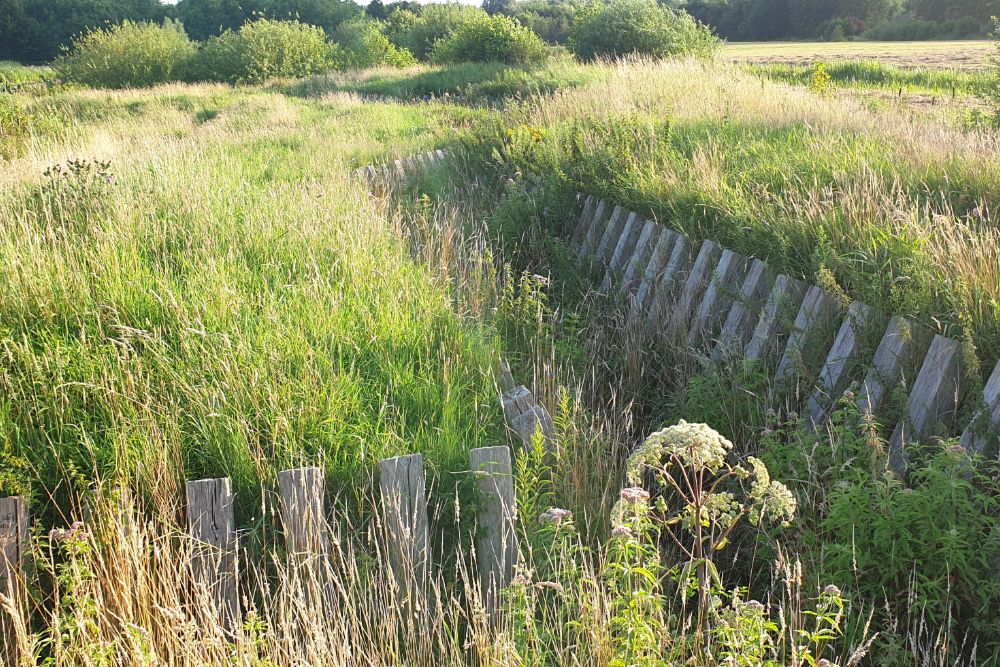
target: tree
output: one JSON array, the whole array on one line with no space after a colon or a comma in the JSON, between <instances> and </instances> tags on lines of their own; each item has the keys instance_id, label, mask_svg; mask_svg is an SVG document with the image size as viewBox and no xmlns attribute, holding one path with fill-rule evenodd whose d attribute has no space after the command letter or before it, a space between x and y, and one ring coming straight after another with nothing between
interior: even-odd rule
<instances>
[{"instance_id":1,"label":"tree","mask_svg":"<svg viewBox=\"0 0 1000 667\"><path fill-rule=\"evenodd\" d=\"M371 1L366 8L366 14L370 17L377 20L381 20L385 19L387 15L387 11L382 0L371 0Z\"/></svg>"},{"instance_id":2,"label":"tree","mask_svg":"<svg viewBox=\"0 0 1000 667\"><path fill-rule=\"evenodd\" d=\"M508 15L513 13L514 5L514 0L483 0L482 7L489 15L507 14Z\"/></svg>"}]
</instances>

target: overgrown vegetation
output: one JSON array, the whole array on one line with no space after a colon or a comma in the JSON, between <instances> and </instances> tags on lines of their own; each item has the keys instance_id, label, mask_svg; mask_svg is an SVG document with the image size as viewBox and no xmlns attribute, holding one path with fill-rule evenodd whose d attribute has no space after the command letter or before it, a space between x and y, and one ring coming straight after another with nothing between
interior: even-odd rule
<instances>
[{"instance_id":1,"label":"overgrown vegetation","mask_svg":"<svg viewBox=\"0 0 1000 667\"><path fill-rule=\"evenodd\" d=\"M546 49L540 38L529 29L519 24L509 17L500 15L485 17L467 22L445 37L436 42L431 52L431 60L441 63L480 62L493 62L520 65L536 63L544 59L548 55Z\"/></svg>"}]
</instances>

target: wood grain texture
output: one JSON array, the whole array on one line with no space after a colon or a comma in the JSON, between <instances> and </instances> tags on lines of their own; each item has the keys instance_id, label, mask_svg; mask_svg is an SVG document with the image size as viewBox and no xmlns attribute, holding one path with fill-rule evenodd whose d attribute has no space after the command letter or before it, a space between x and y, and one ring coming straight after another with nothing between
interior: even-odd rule
<instances>
[{"instance_id":1,"label":"wood grain texture","mask_svg":"<svg viewBox=\"0 0 1000 667\"><path fill-rule=\"evenodd\" d=\"M991 450L995 453L997 441L1000 434L1000 362L995 367L984 388L983 395L984 405L963 432L960 441L963 446L971 452L978 454L985 454Z\"/></svg>"},{"instance_id":2,"label":"wood grain texture","mask_svg":"<svg viewBox=\"0 0 1000 667\"><path fill-rule=\"evenodd\" d=\"M413 588L422 589L426 586L429 563L429 534L423 457L419 453L386 459L380 462L380 486L386 542L393 578L398 596L411 601L417 593Z\"/></svg>"},{"instance_id":3,"label":"wood grain texture","mask_svg":"<svg viewBox=\"0 0 1000 667\"><path fill-rule=\"evenodd\" d=\"M554 434L554 426L550 415L542 406L534 405L527 411L510 422L511 428L525 444L529 444L538 427L546 441L551 442Z\"/></svg>"},{"instance_id":4,"label":"wood grain texture","mask_svg":"<svg viewBox=\"0 0 1000 667\"><path fill-rule=\"evenodd\" d=\"M646 220L640 232L635 248L624 269L621 286L622 290L630 293L638 288L638 283L649 260L655 246L663 230L661 226L650 220Z\"/></svg>"},{"instance_id":5,"label":"wood grain texture","mask_svg":"<svg viewBox=\"0 0 1000 667\"><path fill-rule=\"evenodd\" d=\"M961 343L939 335L935 335L914 383L907 402L905 419L897 425L889 442L890 464L893 470L900 474L905 472L907 461L906 445L924 440L930 437L948 435L956 415L964 383Z\"/></svg>"},{"instance_id":6,"label":"wood grain texture","mask_svg":"<svg viewBox=\"0 0 1000 667\"><path fill-rule=\"evenodd\" d=\"M883 408L894 389L912 384L921 366L933 337L932 332L898 315L890 319L886 330L875 351L872 363L866 374L859 391L858 406L862 414L869 412L883 420L881 425L891 434L896 424L886 420Z\"/></svg>"},{"instance_id":7,"label":"wood grain texture","mask_svg":"<svg viewBox=\"0 0 1000 667\"><path fill-rule=\"evenodd\" d=\"M748 261L746 257L730 250L724 249L710 279L700 303L697 308L688 333L687 342L689 346L699 348L708 344L712 337L716 334L735 299L737 288L745 277Z\"/></svg>"},{"instance_id":8,"label":"wood grain texture","mask_svg":"<svg viewBox=\"0 0 1000 667\"><path fill-rule=\"evenodd\" d=\"M664 229L659 236L643 271L642 278L634 301L633 314L640 315L648 308L657 283L661 278L674 246L680 235L671 230Z\"/></svg>"},{"instance_id":9,"label":"wood grain texture","mask_svg":"<svg viewBox=\"0 0 1000 667\"><path fill-rule=\"evenodd\" d=\"M607 266L610 261L612 253L621 237L625 225L629 217L629 212L623 207L616 205L614 208L598 244L595 248L593 254L597 261L601 264Z\"/></svg>"},{"instance_id":10,"label":"wood grain texture","mask_svg":"<svg viewBox=\"0 0 1000 667\"><path fill-rule=\"evenodd\" d=\"M606 294L610 291L612 285L623 271L629 257L633 253L641 231L643 223L638 214L631 211L628 216L620 237L611 252L607 270L602 283L599 289L599 293Z\"/></svg>"},{"instance_id":11,"label":"wood grain texture","mask_svg":"<svg viewBox=\"0 0 1000 667\"><path fill-rule=\"evenodd\" d=\"M510 450L505 446L472 449L469 454L470 468L475 477L480 499L477 521L476 554L481 594L484 607L491 616L496 613L501 591L509 585L517 559L518 547L515 526L515 490Z\"/></svg>"},{"instance_id":12,"label":"wood grain texture","mask_svg":"<svg viewBox=\"0 0 1000 667\"><path fill-rule=\"evenodd\" d=\"M770 366L772 359L783 349L794 318L802 303L806 289L804 284L785 275L779 275L760 315L752 337L748 344L744 355L746 359Z\"/></svg>"},{"instance_id":13,"label":"wood grain texture","mask_svg":"<svg viewBox=\"0 0 1000 667\"><path fill-rule=\"evenodd\" d=\"M518 386L512 391L506 394L501 397L502 406L504 411L505 419L509 424L533 407L535 402L531 391L523 386Z\"/></svg>"},{"instance_id":14,"label":"wood grain texture","mask_svg":"<svg viewBox=\"0 0 1000 667\"><path fill-rule=\"evenodd\" d=\"M24 567L26 558L30 551L29 518L27 502L22 496L0 497L0 594L11 597L16 605L24 610L26 601L25 597L26 585ZM15 634L7 611L0 607L0 659L4 665L12 667L17 664L18 657L16 653Z\"/></svg>"},{"instance_id":15,"label":"wood grain texture","mask_svg":"<svg viewBox=\"0 0 1000 667\"><path fill-rule=\"evenodd\" d=\"M818 286L811 286L807 291L797 314L774 376L780 382L790 379L804 365L808 366L817 349L822 348L827 349L823 343L824 333L839 325L837 301L828 293Z\"/></svg>"},{"instance_id":16,"label":"wood grain texture","mask_svg":"<svg viewBox=\"0 0 1000 667\"><path fill-rule=\"evenodd\" d=\"M752 336L770 287L766 263L758 259L753 259L737 296L727 314L712 354L714 360L719 361L725 358L733 358L743 353L748 339Z\"/></svg>"},{"instance_id":17,"label":"wood grain texture","mask_svg":"<svg viewBox=\"0 0 1000 667\"><path fill-rule=\"evenodd\" d=\"M588 195L584 201L580 217L571 237L571 242L573 246L578 245L584 238L594 213L595 203L594 196Z\"/></svg>"},{"instance_id":18,"label":"wood grain texture","mask_svg":"<svg viewBox=\"0 0 1000 667\"><path fill-rule=\"evenodd\" d=\"M697 304L711 281L712 270L716 265L722 253L721 247L713 241L707 239L702 245L676 301L671 311L664 331L669 339L681 335L686 335Z\"/></svg>"},{"instance_id":19,"label":"wood grain texture","mask_svg":"<svg viewBox=\"0 0 1000 667\"><path fill-rule=\"evenodd\" d=\"M302 566L328 553L329 537L324 505L325 483L323 471L317 467L310 467L287 470L278 473L278 481L281 519L285 536L286 551L296 566Z\"/></svg>"},{"instance_id":20,"label":"wood grain texture","mask_svg":"<svg viewBox=\"0 0 1000 667\"><path fill-rule=\"evenodd\" d=\"M847 315L838 332L818 378L816 387L807 404L807 424L815 428L824 423L830 411L850 384L853 375L858 369L857 365L863 352L868 329L872 322L874 314L871 308L862 302L854 301L849 308Z\"/></svg>"},{"instance_id":21,"label":"wood grain texture","mask_svg":"<svg viewBox=\"0 0 1000 667\"><path fill-rule=\"evenodd\" d=\"M603 235L607 221L608 211L608 204L603 200L599 200L596 204L593 216L585 233L577 255L577 266L582 265L585 259L593 252Z\"/></svg>"},{"instance_id":22,"label":"wood grain texture","mask_svg":"<svg viewBox=\"0 0 1000 667\"><path fill-rule=\"evenodd\" d=\"M227 477L187 481L186 488L188 533L194 540L191 557L192 574L200 595L211 603L218 622L226 632L233 632L241 623L238 588L237 538L233 510L233 498L230 481Z\"/></svg>"}]
</instances>

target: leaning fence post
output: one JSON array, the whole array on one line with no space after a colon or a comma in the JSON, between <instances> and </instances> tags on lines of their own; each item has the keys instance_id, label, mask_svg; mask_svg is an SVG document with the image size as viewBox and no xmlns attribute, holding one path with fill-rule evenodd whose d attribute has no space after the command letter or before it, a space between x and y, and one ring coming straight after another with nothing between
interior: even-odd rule
<instances>
[{"instance_id":1,"label":"leaning fence post","mask_svg":"<svg viewBox=\"0 0 1000 667\"><path fill-rule=\"evenodd\" d=\"M428 521L423 458L421 454L414 454L385 459L380 462L380 484L389 560L398 595L406 600L425 588L429 563L428 544Z\"/></svg>"},{"instance_id":2,"label":"leaning fence post","mask_svg":"<svg viewBox=\"0 0 1000 667\"><path fill-rule=\"evenodd\" d=\"M298 569L304 566L315 566L316 559L327 554L329 541L326 526L324 504L325 481L322 469L317 467L309 467L286 470L278 473L281 519L285 536L286 549L293 576L299 576Z\"/></svg>"},{"instance_id":3,"label":"leaning fence post","mask_svg":"<svg viewBox=\"0 0 1000 667\"><path fill-rule=\"evenodd\" d=\"M26 500L20 496L0 498L0 595L11 597L19 607L24 604L24 559L29 550L29 532L28 509ZM13 666L19 663L18 648L13 625L13 619L9 618L6 610L0 607L0 657L5 665Z\"/></svg>"},{"instance_id":4,"label":"leaning fence post","mask_svg":"<svg viewBox=\"0 0 1000 667\"><path fill-rule=\"evenodd\" d=\"M476 541L476 551L479 574L480 589L485 610L492 616L497 608L500 591L510 583L517 557L517 540L515 532L515 491L512 470L510 450L506 445L474 449L470 451L470 469L476 477L477 486L482 498L478 514L478 531Z\"/></svg>"},{"instance_id":5,"label":"leaning fence post","mask_svg":"<svg viewBox=\"0 0 1000 667\"><path fill-rule=\"evenodd\" d=\"M191 557L191 567L196 586L207 593L213 604L220 624L225 631L232 631L239 622L239 600L237 588L237 548L231 484L229 478L217 478L188 481L186 486L188 525L189 534L195 541Z\"/></svg>"}]
</instances>

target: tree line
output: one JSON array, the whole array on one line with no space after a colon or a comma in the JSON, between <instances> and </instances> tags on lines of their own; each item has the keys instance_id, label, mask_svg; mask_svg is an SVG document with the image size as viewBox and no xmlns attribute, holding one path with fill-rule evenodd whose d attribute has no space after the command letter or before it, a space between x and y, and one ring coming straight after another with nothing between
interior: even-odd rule
<instances>
[{"instance_id":1,"label":"tree line","mask_svg":"<svg viewBox=\"0 0 1000 667\"><path fill-rule=\"evenodd\" d=\"M75 35L126 20L160 22L167 18L179 21L188 35L201 42L226 30L235 30L253 18L293 19L320 27L331 35L346 21L366 17L387 22L405 23L422 14L428 6L409 0L390 2L372 0L366 7L349 0L182 0L171 6L156 0L0 0L0 59L39 64L53 60ZM988 33L991 15L1000 15L1000 0L657 0L672 9L683 10L728 40L837 39L860 37L876 39L925 39L971 37ZM574 19L593 0L483 0L482 9L491 14L506 14L532 30L548 44L567 43Z\"/></svg>"}]
</instances>

